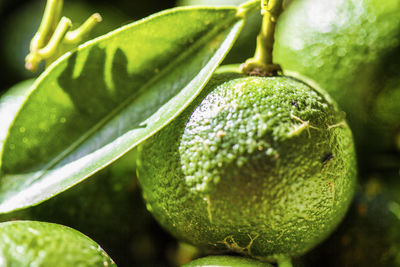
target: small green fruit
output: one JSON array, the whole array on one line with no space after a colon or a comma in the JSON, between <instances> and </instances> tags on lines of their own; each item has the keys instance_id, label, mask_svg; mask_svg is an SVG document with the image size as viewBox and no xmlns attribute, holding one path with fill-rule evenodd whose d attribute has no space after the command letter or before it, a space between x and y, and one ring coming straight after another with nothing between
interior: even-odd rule
<instances>
[{"instance_id":1,"label":"small green fruit","mask_svg":"<svg viewBox=\"0 0 400 267\"><path fill-rule=\"evenodd\" d=\"M400 148L397 142L400 131L400 101L389 101L395 95L400 95L400 15L400 1L396 0L381 1L377 0L299 0L294 2L282 15L279 19L275 34L274 57L275 62L280 64L286 73L296 72L313 80L326 90L346 113L349 124L352 129L360 156L364 157L376 151L380 152ZM381 115L382 111L390 114L391 119ZM386 107L389 103L390 111Z\"/></svg>"},{"instance_id":2,"label":"small green fruit","mask_svg":"<svg viewBox=\"0 0 400 267\"><path fill-rule=\"evenodd\" d=\"M283 256L293 256L303 254L323 240L337 225L343 217L352 198L356 173L352 136L343 115L324 93L290 77L249 77L237 72L221 71L215 74L201 94L183 114L139 147L137 172L148 208L159 222L175 236L204 250L231 251L260 259L276 260Z\"/></svg>"},{"instance_id":3,"label":"small green fruit","mask_svg":"<svg viewBox=\"0 0 400 267\"><path fill-rule=\"evenodd\" d=\"M73 229L60 225L42 222L26 221L17 221L13 222L0 223L0 266L31 266L52 267L56 266L61 267L80 266L95 267L116 266L112 259L106 253L101 247L88 237Z\"/></svg>"},{"instance_id":4,"label":"small green fruit","mask_svg":"<svg viewBox=\"0 0 400 267\"><path fill-rule=\"evenodd\" d=\"M369 128L365 130L375 134L371 140L387 140L390 142L394 143L395 148L400 152L400 75L398 75L387 79L381 91L375 96L375 100L371 108L371 119L369 123ZM399 63L398 67L400 70L400 57L399 58ZM400 56L400 50L398 55ZM400 167L399 163L397 167Z\"/></svg>"},{"instance_id":5,"label":"small green fruit","mask_svg":"<svg viewBox=\"0 0 400 267\"><path fill-rule=\"evenodd\" d=\"M262 262L255 260L247 258L235 256L209 256L201 258L200 258L182 266L183 267L239 267L272 267L272 265L268 263Z\"/></svg>"}]
</instances>

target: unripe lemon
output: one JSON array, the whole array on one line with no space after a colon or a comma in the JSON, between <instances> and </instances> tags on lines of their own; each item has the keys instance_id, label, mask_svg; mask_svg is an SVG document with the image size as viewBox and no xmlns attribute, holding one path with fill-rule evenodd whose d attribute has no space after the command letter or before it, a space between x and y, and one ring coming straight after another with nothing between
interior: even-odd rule
<instances>
[{"instance_id":1,"label":"unripe lemon","mask_svg":"<svg viewBox=\"0 0 400 267\"><path fill-rule=\"evenodd\" d=\"M285 11L279 19L276 30L274 48L274 58L282 67L285 72L298 73L312 79L328 92L331 96L347 114L349 124L354 134L354 138L361 159L365 158L374 153L400 149L400 103L399 99L400 91L400 24L400 1L396 0L383 1L379 0L297 0Z\"/></svg>"},{"instance_id":2,"label":"unripe lemon","mask_svg":"<svg viewBox=\"0 0 400 267\"><path fill-rule=\"evenodd\" d=\"M206 257L200 258L193 261L182 266L183 267L225 267L223 266L230 267L266 267L272 267L272 265L267 263L247 258L235 256L208 256Z\"/></svg>"},{"instance_id":3,"label":"unripe lemon","mask_svg":"<svg viewBox=\"0 0 400 267\"><path fill-rule=\"evenodd\" d=\"M49 223L33 221L15 221L11 222L0 223L0 266L18 267L19 266L61 267L80 266L95 267L116 266L114 262L98 244L86 236L75 230L61 225Z\"/></svg>"},{"instance_id":4,"label":"unripe lemon","mask_svg":"<svg viewBox=\"0 0 400 267\"><path fill-rule=\"evenodd\" d=\"M342 219L352 198L356 173L352 134L344 119L344 115L323 91L314 89L301 81L288 77L249 77L234 71L220 71L215 74L198 98L175 120L139 147L138 167L137 172L148 208L162 225L178 238L205 250L230 251L264 260L275 260L281 257L303 254L325 238Z\"/></svg>"}]
</instances>

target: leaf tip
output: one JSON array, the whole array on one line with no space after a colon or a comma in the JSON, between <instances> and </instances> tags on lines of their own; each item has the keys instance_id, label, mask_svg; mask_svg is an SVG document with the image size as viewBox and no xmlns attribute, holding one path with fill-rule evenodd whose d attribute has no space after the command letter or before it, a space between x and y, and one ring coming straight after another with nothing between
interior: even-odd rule
<instances>
[{"instance_id":1,"label":"leaf tip","mask_svg":"<svg viewBox=\"0 0 400 267\"><path fill-rule=\"evenodd\" d=\"M253 0L255 1L250 1L246 2L238 7L238 11L236 15L237 18L243 19L245 18L251 13L258 9L260 9L260 0Z\"/></svg>"}]
</instances>

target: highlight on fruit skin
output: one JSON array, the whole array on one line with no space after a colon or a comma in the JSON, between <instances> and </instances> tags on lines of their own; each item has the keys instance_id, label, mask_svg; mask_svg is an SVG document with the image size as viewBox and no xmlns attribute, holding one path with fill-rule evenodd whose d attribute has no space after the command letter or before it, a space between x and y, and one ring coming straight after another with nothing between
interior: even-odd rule
<instances>
[{"instance_id":1,"label":"highlight on fruit skin","mask_svg":"<svg viewBox=\"0 0 400 267\"><path fill-rule=\"evenodd\" d=\"M182 266L183 267L225 267L223 266L230 267L234 266L247 267L270 267L274 266L268 263L262 262L256 260L243 257L235 256L230 256L222 255L220 256L209 256L197 259L193 261Z\"/></svg>"},{"instance_id":2,"label":"highlight on fruit skin","mask_svg":"<svg viewBox=\"0 0 400 267\"><path fill-rule=\"evenodd\" d=\"M113 261L100 246L88 237L77 231L61 225L49 223L32 221L13 221L9 222L0 223L0 266L35 266L50 267L57 266L61 267L80 266L101 267L112 266L116 266Z\"/></svg>"},{"instance_id":3,"label":"highlight on fruit skin","mask_svg":"<svg viewBox=\"0 0 400 267\"><path fill-rule=\"evenodd\" d=\"M361 159L373 153L379 153L396 150L400 151L399 139L400 125L400 101L398 101L400 93L400 33L400 2L396 0L388 0L383 2L379 0L295 0L283 13L278 22L275 36L274 55L275 60L280 64L285 73L296 72L313 80L326 90L346 113L348 122L354 134L354 139Z\"/></svg>"},{"instance_id":4,"label":"highlight on fruit skin","mask_svg":"<svg viewBox=\"0 0 400 267\"><path fill-rule=\"evenodd\" d=\"M140 146L137 172L148 208L163 227L179 239L194 245L205 251L224 252L230 251L262 260L276 261L283 256L288 257L304 254L323 240L331 233L343 218L352 199L356 177L356 167L352 135L344 119L344 115L325 93L293 78L280 76L272 77L248 77L229 68L221 68L213 77L198 98L175 120Z\"/></svg>"}]
</instances>

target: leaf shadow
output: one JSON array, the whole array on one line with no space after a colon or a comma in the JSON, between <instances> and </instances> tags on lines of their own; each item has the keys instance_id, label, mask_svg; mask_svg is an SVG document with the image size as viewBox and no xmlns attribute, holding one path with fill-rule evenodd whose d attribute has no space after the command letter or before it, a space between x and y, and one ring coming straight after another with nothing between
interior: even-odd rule
<instances>
[{"instance_id":1,"label":"leaf shadow","mask_svg":"<svg viewBox=\"0 0 400 267\"><path fill-rule=\"evenodd\" d=\"M62 160L62 166L80 157L93 152L106 145L116 139L122 134L128 131L141 128L145 128L148 125L142 123L141 116L136 116L132 114L129 119L119 123L115 128L107 127L107 123L109 122L122 111L123 107L129 105L129 100L134 99L145 82L149 78L140 73L129 73L128 66L128 59L125 53L119 48L116 49L112 56L111 68L107 69L107 65L106 61L107 55L105 49L97 46L93 46L88 53L82 68L78 76L74 73L80 62L78 62L78 53L72 54L68 60L67 66L58 78L58 82L63 91L68 95L76 110L73 116L74 123L73 128L68 130L73 132L73 142L84 136L87 140L92 135L100 132L100 138L96 137L94 141L86 142L82 148L78 147L71 155ZM64 148L69 145L65 144Z\"/></svg>"}]
</instances>

